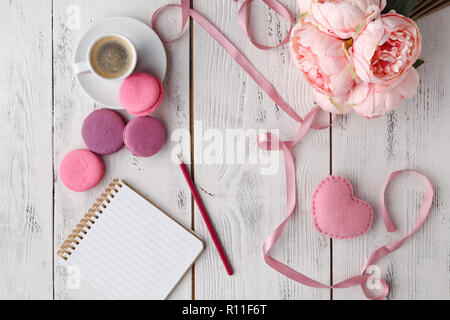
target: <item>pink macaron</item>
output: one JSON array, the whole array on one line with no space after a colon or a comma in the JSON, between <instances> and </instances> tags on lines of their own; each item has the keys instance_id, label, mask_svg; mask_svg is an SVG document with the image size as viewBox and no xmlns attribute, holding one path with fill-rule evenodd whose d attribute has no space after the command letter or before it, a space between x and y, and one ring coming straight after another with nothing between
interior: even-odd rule
<instances>
[{"instance_id":1,"label":"pink macaron","mask_svg":"<svg viewBox=\"0 0 450 320\"><path fill-rule=\"evenodd\" d=\"M161 81L156 77L150 74L142 72L138 72L133 74L124 80L119 91L119 99L122 106L131 114L137 116L145 116L155 111L160 105L164 96L164 90Z\"/></svg>"},{"instance_id":2,"label":"pink macaron","mask_svg":"<svg viewBox=\"0 0 450 320\"><path fill-rule=\"evenodd\" d=\"M101 180L104 174L104 165L101 159L95 154L89 150L85 149L77 149L66 154L63 159L60 166L60 176L62 181L66 187L73 191L80 192L88 190L96 186Z\"/></svg>"},{"instance_id":3,"label":"pink macaron","mask_svg":"<svg viewBox=\"0 0 450 320\"><path fill-rule=\"evenodd\" d=\"M133 155L141 157L148 157L153 155L161 149L165 141L165 133L164 128L160 121L150 116L144 116L135 118L128 122L123 133L123 138L125 145Z\"/></svg>"}]
</instances>

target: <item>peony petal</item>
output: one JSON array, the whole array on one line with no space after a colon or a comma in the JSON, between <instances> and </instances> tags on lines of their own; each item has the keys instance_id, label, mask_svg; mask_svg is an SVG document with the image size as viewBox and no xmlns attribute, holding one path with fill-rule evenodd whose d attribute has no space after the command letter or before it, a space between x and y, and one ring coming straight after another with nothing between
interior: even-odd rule
<instances>
[{"instance_id":1,"label":"peony petal","mask_svg":"<svg viewBox=\"0 0 450 320\"><path fill-rule=\"evenodd\" d=\"M374 108L375 100L374 102L373 84L366 84L367 88L367 94L365 98L358 104L353 106L353 110L363 117L372 118L374 114Z\"/></svg>"},{"instance_id":2,"label":"peony petal","mask_svg":"<svg viewBox=\"0 0 450 320\"><path fill-rule=\"evenodd\" d=\"M393 88L385 87L381 85L373 84L357 84L350 94L349 101L350 106L353 101L362 100L359 104L353 106L353 109L359 114L367 118L373 118L381 116L399 107L405 97L397 90L398 87ZM367 91L366 97L361 100L361 99Z\"/></svg>"},{"instance_id":3,"label":"peony petal","mask_svg":"<svg viewBox=\"0 0 450 320\"><path fill-rule=\"evenodd\" d=\"M369 95L370 88L369 84L364 82L360 82L353 88L349 95L348 104L355 106L361 104L366 98L367 100L368 93Z\"/></svg>"},{"instance_id":4,"label":"peony petal","mask_svg":"<svg viewBox=\"0 0 450 320\"><path fill-rule=\"evenodd\" d=\"M371 64L371 60L380 40L382 39L384 32L384 28L383 24L379 18L367 25L366 29L361 33L359 35L354 41L352 49L352 57L356 72L359 78L367 82L374 82L375 78L370 70Z\"/></svg>"},{"instance_id":5,"label":"peony petal","mask_svg":"<svg viewBox=\"0 0 450 320\"><path fill-rule=\"evenodd\" d=\"M324 56L318 56L320 57L318 62L321 70L328 75L334 75L339 73L346 69L349 64L349 61L344 57L336 57L328 58Z\"/></svg>"},{"instance_id":6,"label":"peony petal","mask_svg":"<svg viewBox=\"0 0 450 320\"><path fill-rule=\"evenodd\" d=\"M381 114L379 115L384 114L389 112L397 108L402 104L403 98L399 93L394 90L390 90L384 94L379 94L380 96L383 95L384 97L384 107L379 113Z\"/></svg>"},{"instance_id":7,"label":"peony petal","mask_svg":"<svg viewBox=\"0 0 450 320\"><path fill-rule=\"evenodd\" d=\"M392 89L399 93L402 97L409 99L413 98L416 94L419 83L419 75L417 71L414 67L411 67L404 78L399 85Z\"/></svg>"},{"instance_id":8,"label":"peony petal","mask_svg":"<svg viewBox=\"0 0 450 320\"><path fill-rule=\"evenodd\" d=\"M329 87L331 92L332 92L336 95L342 95L348 93L354 84L354 81L351 75L346 68L340 70L340 72L332 76L331 75Z\"/></svg>"},{"instance_id":9,"label":"peony petal","mask_svg":"<svg viewBox=\"0 0 450 320\"><path fill-rule=\"evenodd\" d=\"M363 21L367 20L365 24L382 11L386 4L386 0L336 0L332 1L312 0L307 4L300 0L299 1L299 6L304 8L308 7L310 14L313 18L321 31L328 33L341 39L348 39L352 37L356 30L357 26L361 25Z\"/></svg>"},{"instance_id":10,"label":"peony petal","mask_svg":"<svg viewBox=\"0 0 450 320\"><path fill-rule=\"evenodd\" d=\"M347 104L348 95L338 96L331 98L327 95L315 90L314 95L315 102L320 106L322 110L335 114L339 114L351 112L352 108Z\"/></svg>"},{"instance_id":11,"label":"peony petal","mask_svg":"<svg viewBox=\"0 0 450 320\"><path fill-rule=\"evenodd\" d=\"M301 13L303 14L309 12L310 12L311 8L312 0L298 0L297 2Z\"/></svg>"}]
</instances>

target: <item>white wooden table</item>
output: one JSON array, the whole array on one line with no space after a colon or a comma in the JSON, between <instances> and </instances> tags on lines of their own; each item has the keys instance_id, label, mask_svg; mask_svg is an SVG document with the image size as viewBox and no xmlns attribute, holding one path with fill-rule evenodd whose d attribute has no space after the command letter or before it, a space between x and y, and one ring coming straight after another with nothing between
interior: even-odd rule
<instances>
[{"instance_id":1,"label":"white wooden table","mask_svg":"<svg viewBox=\"0 0 450 320\"><path fill-rule=\"evenodd\" d=\"M227 276L178 168L168 160L175 142L169 142L154 158L133 157L126 149L104 158L107 170L103 182L92 191L81 193L71 192L62 185L58 171L63 154L73 149L83 147L80 130L83 119L93 110L102 107L84 95L74 78L71 68L74 46L81 30L68 25L68 16L79 8L81 29L104 17L129 16L148 22L155 9L168 1L161 0L0 0L0 179L0 299L95 299L101 296L85 284L79 290L67 289L67 271L59 265L56 250L107 181L118 176L129 182L184 224L195 229L206 240L207 249L170 298L182 299L361 299L360 288L344 290L323 290L304 287L280 275L263 263L262 242L285 215L285 182L283 165L278 175L262 176L257 165L194 165L196 182L236 272L232 278ZM405 234L414 224L423 194L422 184L411 177L394 184L390 204L400 231L395 234L387 234L380 218L379 198L382 185L391 171L403 168L418 168L430 176L436 188L436 196L431 214L425 226L402 248L378 264L391 285L390 299L450 299L450 293L450 133L450 18L450 8L418 21L424 40L422 58L427 62L420 68L421 82L417 97L386 117L368 122L354 115L342 117L330 130L310 133L296 149L297 178L299 203L297 212L273 252L276 257L314 278L326 283L339 281L358 273L365 258L378 247ZM194 23L179 41L166 45L169 63L165 81L166 95L163 105L155 114L165 124L169 136L175 129L184 128L195 135L194 121L201 121L203 129L262 128L280 128L282 138L291 138L297 125L272 102L210 36ZM330 173L343 175L352 181L358 195L373 204L376 214L373 228L364 237L346 241L332 241L313 230L309 206L311 193L319 182ZM193 6L217 25L254 63L292 105L303 115L313 106L312 92L290 61L287 47L263 52L252 46L243 36L237 22L237 3L229 0L193 0ZM267 43L276 43L285 35L287 24L257 1L252 10L256 38ZM175 9L162 17L165 30L177 30L180 13ZM282 0L293 12L298 13L294 0ZM191 138L191 149L195 153L201 143Z\"/></svg>"}]
</instances>

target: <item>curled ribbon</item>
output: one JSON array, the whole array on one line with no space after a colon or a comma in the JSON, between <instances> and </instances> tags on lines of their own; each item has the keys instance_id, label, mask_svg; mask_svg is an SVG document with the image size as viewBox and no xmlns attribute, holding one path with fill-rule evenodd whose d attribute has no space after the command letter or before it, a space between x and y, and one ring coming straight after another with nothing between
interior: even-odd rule
<instances>
[{"instance_id":1,"label":"curled ribbon","mask_svg":"<svg viewBox=\"0 0 450 320\"><path fill-rule=\"evenodd\" d=\"M419 218L412 232L400 240L390 243L377 249L366 261L362 269L361 274L340 282L331 286L320 283L293 269L276 259L269 254L270 249L274 246L282 234L289 220L293 215L297 199L297 191L295 178L296 174L294 158L292 154L292 150L306 134L310 129L318 110L318 106L305 117L305 121L301 126L294 141L280 141L275 135L267 134L265 141L259 143L259 147L266 150L282 150L284 154L287 196L286 217L281 223L269 236L265 241L263 247L264 259L269 266L293 280L304 285L316 288L328 288L330 289L347 288L359 285L367 298L378 300L384 299L388 295L389 289L388 285L384 279L378 279L383 287L382 293L377 297L371 297L364 286L371 276L365 273L368 267L374 264L387 255L401 247L424 223L430 211L434 194L432 184L426 176L415 170L402 170L394 172L389 177L383 190L383 195L381 201L383 218L386 228L390 232L396 231L396 229L386 208L385 201L386 190L390 183L400 174L406 172L413 172L418 174L425 179L427 190L420 212Z\"/></svg>"},{"instance_id":2,"label":"curled ribbon","mask_svg":"<svg viewBox=\"0 0 450 320\"><path fill-rule=\"evenodd\" d=\"M280 95L272 85L224 34L207 19L202 15L196 11L190 8L190 0L181 0L181 4L168 4L156 10L151 19L151 27L155 29L157 18L162 11L170 7L180 7L182 10L182 23L180 32L180 36L185 28L189 16L195 21L222 46L225 50L247 73L275 103L293 119L299 123L303 123L303 118L299 116L296 112ZM278 12L285 14L288 10L276 0L265 0L265 3ZM329 127L328 125L324 126L316 124L313 124L311 128L321 130ZM245 0L243 6L246 6L254 0ZM171 40L166 40L166 42L175 41L178 37ZM241 20L246 19L245 15L241 15ZM283 41L288 41L289 35ZM273 6L276 2L280 6ZM243 12L243 8L242 6L239 12ZM242 25L248 24L243 21Z\"/></svg>"},{"instance_id":3,"label":"curled ribbon","mask_svg":"<svg viewBox=\"0 0 450 320\"><path fill-rule=\"evenodd\" d=\"M251 36L250 32L248 30L248 26L247 13L248 5L254 0L244 0L244 1L238 12L238 20L241 28L243 32L254 46L262 50L267 50L279 47L284 45L289 42L290 38L291 31L295 22L289 10L279 2L276 0L263 0L264 3L284 18L290 23L290 29L285 37L278 45L272 46L268 46L257 43ZM239 0L233 0L236 2Z\"/></svg>"},{"instance_id":4,"label":"curled ribbon","mask_svg":"<svg viewBox=\"0 0 450 320\"><path fill-rule=\"evenodd\" d=\"M326 288L330 289L347 288L360 285L366 298L379 300L384 299L390 290L384 278L379 280L383 286L383 292L377 297L370 297L364 286L371 276L365 273L369 266L374 264L387 255L401 247L424 223L430 211L434 193L432 185L428 178L420 172L413 170L404 170L393 172L388 179L383 191L382 202L382 214L385 225L388 231L393 233L396 229L385 206L385 195L388 185L399 175L404 172L415 172L424 178L427 186L427 191L420 212L419 218L412 232L400 240L390 243L377 249L366 261L360 274L333 285L326 285L310 278L272 257L269 252L281 236L288 222L293 215L297 200L297 193L295 177L295 160L291 151L311 129L321 130L330 127L316 124L316 119L322 111L317 107L310 111L304 119L298 115L292 107L283 99L272 85L251 63L229 39L207 19L196 11L190 8L190 0L180 0L180 4L168 4L156 10L151 19L151 25L154 30L158 15L165 9L171 7L180 7L182 11L182 21L180 34L174 39L164 41L169 42L177 40L181 35L186 26L189 16L195 21L219 43L225 50L249 75L266 93L273 101L293 119L301 124L294 141L282 141L277 137L269 133L264 141L258 141L259 147L266 150L282 150L284 155L287 192L287 216L265 241L263 247L264 260L272 268L293 280L304 285L316 288ZM288 9L276 0L262 0L265 4L282 16L291 24L291 29L283 40L277 45L273 47L260 44L253 40L248 29L248 24L246 12L248 5L254 0L245 0L238 11L239 25L252 44L261 49L266 50L284 45L288 42L294 21Z\"/></svg>"}]
</instances>

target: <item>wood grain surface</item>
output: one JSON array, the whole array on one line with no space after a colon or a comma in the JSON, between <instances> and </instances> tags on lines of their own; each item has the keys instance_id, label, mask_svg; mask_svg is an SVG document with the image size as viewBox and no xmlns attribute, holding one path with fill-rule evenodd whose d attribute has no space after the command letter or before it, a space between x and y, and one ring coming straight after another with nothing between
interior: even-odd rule
<instances>
[{"instance_id":1,"label":"wood grain surface","mask_svg":"<svg viewBox=\"0 0 450 320\"><path fill-rule=\"evenodd\" d=\"M36 1L30 7L26 1L11 1L1 0L0 5L1 9L0 30L0 59L1 63L0 80L0 139L2 147L2 154L0 158L0 175L2 182L0 190L0 298L7 299L51 299L53 282L52 223L53 210L52 137L52 8L50 1Z\"/></svg>"},{"instance_id":2,"label":"wood grain surface","mask_svg":"<svg viewBox=\"0 0 450 320\"><path fill-rule=\"evenodd\" d=\"M262 249L264 240L286 216L284 162L282 155L271 155L279 167L271 174L261 174L261 165L252 161L250 151L256 148L254 139L246 140L244 160L227 161L225 157L234 151L226 147L226 134L235 129L249 134L260 129L277 129L282 139L293 139L298 125L283 112L203 29L193 22L178 41L165 44L168 60L168 70L164 83L166 95L162 106L154 115L166 126L167 142L161 152L150 158L137 158L126 150L104 157L106 174L99 186L87 192L75 194L64 187L59 176L59 165L66 152L84 147L80 132L83 120L92 111L103 107L85 95L75 79L72 70L74 48L83 31L99 19L116 16L129 16L148 23L153 12L168 0L123 0L0 0L0 135L3 151L0 161L0 176L3 182L0 191L0 299L102 299L101 295L83 281L78 289L69 286L71 271L62 266L56 251L81 217L114 176L124 179L187 227L191 227L206 240L207 249L169 298L176 299L363 299L359 288L344 290L313 289L299 284L277 273L264 263ZM392 185L388 204L399 230L393 234L387 233L380 217L380 191L389 173L396 169L413 168L421 170L432 179L436 193L433 209L424 227L399 250L379 263L380 272L391 284L389 299L450 299L450 220L447 216L450 197L450 161L448 125L450 121L450 66L448 62L450 22L450 7L418 21L423 37L422 57L426 62L420 69L421 82L417 96L394 112L380 119L368 121L354 115L342 117L328 130L310 133L295 149L298 195L298 208L272 253L275 257L311 277L327 284L337 282L359 273L365 258L377 248L406 234L414 225L424 192L421 180L414 176L404 176ZM238 3L228 0L193 0L193 7L204 15L226 34L265 76L300 115L305 115L314 105L311 89L291 62L287 46L268 51L257 50L242 34L237 21ZM353 183L357 196L368 201L375 209L374 227L364 237L351 240L331 240L319 234L313 227L310 209L311 195L318 183L330 173L346 176ZM173 149L183 142L185 147L184 160L193 159L192 174L235 271L231 278L225 271L179 169L170 159ZM249 13L252 19L251 30L257 40L267 44L278 44L288 31L288 24L260 1L255 1ZM176 35L180 24L180 12L174 8L163 14L159 23L161 33L168 37ZM208 152L223 145L222 160L207 162ZM67 22L73 10L79 10L80 26L75 27ZM299 14L295 0L281 0L294 14ZM180 129L191 136L181 141L175 134ZM126 112L120 111L124 118L130 119Z\"/></svg>"}]
</instances>

